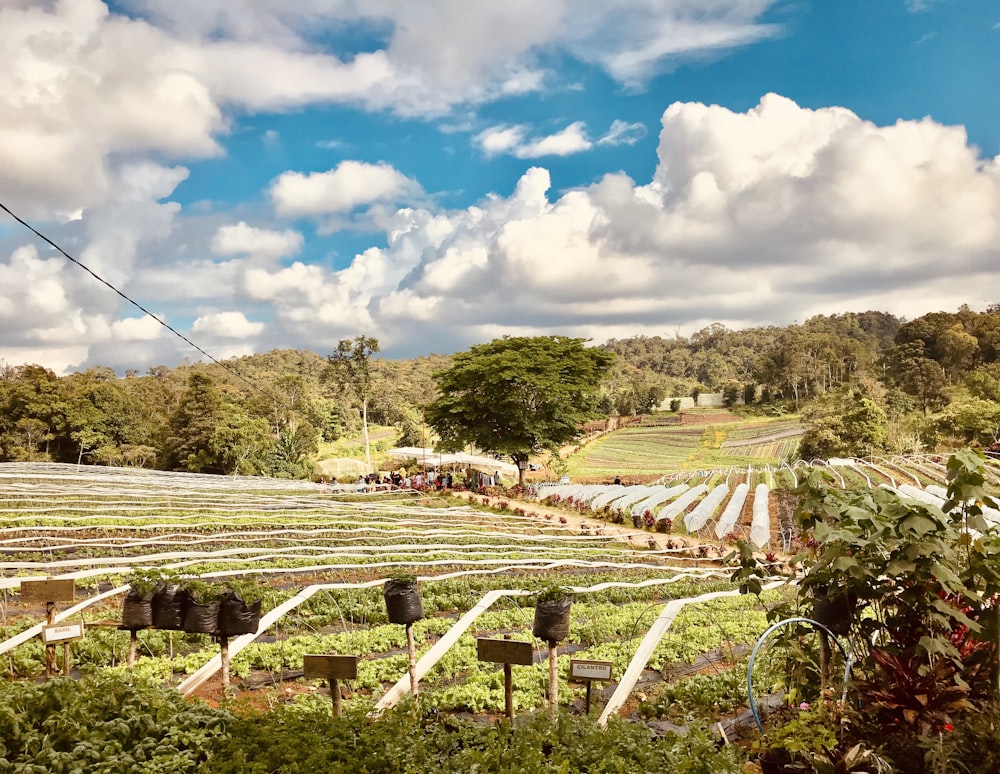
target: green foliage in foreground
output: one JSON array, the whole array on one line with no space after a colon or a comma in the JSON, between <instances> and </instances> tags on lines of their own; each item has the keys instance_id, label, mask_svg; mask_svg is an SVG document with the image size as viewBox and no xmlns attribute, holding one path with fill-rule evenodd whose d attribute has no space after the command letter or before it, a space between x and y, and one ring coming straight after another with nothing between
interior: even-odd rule
<instances>
[{"instance_id":1,"label":"green foliage in foreground","mask_svg":"<svg viewBox=\"0 0 1000 774\"><path fill-rule=\"evenodd\" d=\"M739 772L742 758L736 750L718 751L707 732L655 741L647 728L622 721L612 723L605 731L589 719L561 714L551 723L543 713L524 716L513 723L477 724L436 716L413 721L406 707L391 713L374 723L357 711L338 719L331 717L323 702L314 701L301 710L294 708L238 721L228 743L222 747L210 771L232 773L313 771L338 772L609 772L668 771L680 774Z\"/></svg>"},{"instance_id":2,"label":"green foliage in foreground","mask_svg":"<svg viewBox=\"0 0 1000 774\"><path fill-rule=\"evenodd\" d=\"M513 723L475 723L437 715L434 711L415 721L412 705L388 712L376 721L367 716L371 708L357 701L343 718L332 718L329 702L317 696L270 712L241 716L183 700L176 692L118 676L104 676L79 681L57 679L38 684L0 683L0 770L37 774L53 772L250 772L471 772L599 772L666 771L695 774L739 771L743 754L731 747L718 752L711 734L701 732L655 741L646 727L616 720L604 731L590 719L561 714L552 723L544 714L526 715Z\"/></svg>"},{"instance_id":3,"label":"green foliage in foreground","mask_svg":"<svg viewBox=\"0 0 1000 774\"><path fill-rule=\"evenodd\" d=\"M60 678L37 684L0 682L0 771L13 771L22 774L96 774L116 772L191 772L208 760L212 745L227 733L231 715L185 701L179 693L117 676L96 676L80 682Z\"/></svg>"},{"instance_id":4,"label":"green foliage in foreground","mask_svg":"<svg viewBox=\"0 0 1000 774\"><path fill-rule=\"evenodd\" d=\"M411 705L370 720L360 701L342 718L331 717L328 701L318 696L268 713L240 716L185 701L174 692L120 678L104 677L75 682L59 679L36 685L0 684L0 772L200 772L224 774L264 772L529 772L604 772L669 771L678 774L715 774L739 771L744 757L737 748L717 750L710 734L694 730L686 736L655 740L646 727L616 720L604 731L590 719L560 714L553 723L542 713L494 724L477 723L430 714L414 721Z\"/></svg>"}]
</instances>

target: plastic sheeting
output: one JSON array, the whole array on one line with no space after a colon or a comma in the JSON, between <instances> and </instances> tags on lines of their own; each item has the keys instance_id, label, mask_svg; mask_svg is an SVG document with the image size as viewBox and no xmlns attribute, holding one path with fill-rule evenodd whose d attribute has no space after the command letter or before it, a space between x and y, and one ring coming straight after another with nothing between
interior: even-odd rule
<instances>
[{"instance_id":1,"label":"plastic sheeting","mask_svg":"<svg viewBox=\"0 0 1000 774\"><path fill-rule=\"evenodd\" d=\"M722 539L731 531L736 524L742 511L744 504L749 493L749 485L745 483L740 483L735 489L733 494L716 524L715 529L715 534L717 538Z\"/></svg>"},{"instance_id":2,"label":"plastic sheeting","mask_svg":"<svg viewBox=\"0 0 1000 774\"><path fill-rule=\"evenodd\" d=\"M684 517L685 528L689 533L699 531L721 504L730 491L725 483L718 485L691 511Z\"/></svg>"},{"instance_id":3,"label":"plastic sheeting","mask_svg":"<svg viewBox=\"0 0 1000 774\"><path fill-rule=\"evenodd\" d=\"M637 502L645 499L654 493L659 493L664 488L661 486L634 485L626 488L626 492L621 496L615 499L609 504L612 509L622 513L627 512L631 513L632 506Z\"/></svg>"},{"instance_id":4,"label":"plastic sheeting","mask_svg":"<svg viewBox=\"0 0 1000 774\"><path fill-rule=\"evenodd\" d=\"M689 489L688 484L680 484L668 488L664 488L635 504L630 511L632 515L641 515L647 510L651 510L665 502L678 496Z\"/></svg>"},{"instance_id":5,"label":"plastic sheeting","mask_svg":"<svg viewBox=\"0 0 1000 774\"><path fill-rule=\"evenodd\" d=\"M708 491L708 487L704 484L700 484L685 492L668 506L662 509L656 517L656 521L660 521L668 518L673 520L696 500Z\"/></svg>"},{"instance_id":6,"label":"plastic sheeting","mask_svg":"<svg viewBox=\"0 0 1000 774\"><path fill-rule=\"evenodd\" d=\"M771 541L769 501L769 488L764 484L758 484L754 490L753 512L749 539L757 548L762 548Z\"/></svg>"},{"instance_id":7,"label":"plastic sheeting","mask_svg":"<svg viewBox=\"0 0 1000 774\"><path fill-rule=\"evenodd\" d=\"M627 487L620 485L608 485L604 490L593 497L590 503L590 507L595 510L600 509L607 505L611 502L626 494Z\"/></svg>"},{"instance_id":8,"label":"plastic sheeting","mask_svg":"<svg viewBox=\"0 0 1000 774\"><path fill-rule=\"evenodd\" d=\"M430 448L416 447L399 447L387 451L386 455L396 460L401 460L415 459L419 461L426 461L427 465L432 466L459 465L498 471L509 476L517 477L519 472L517 466L494 458L463 453L439 453Z\"/></svg>"}]
</instances>

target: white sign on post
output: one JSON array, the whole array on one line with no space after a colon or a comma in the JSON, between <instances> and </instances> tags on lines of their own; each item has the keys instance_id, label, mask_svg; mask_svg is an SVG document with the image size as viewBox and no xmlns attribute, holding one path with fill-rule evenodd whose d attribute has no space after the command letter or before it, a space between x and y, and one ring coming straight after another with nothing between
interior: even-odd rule
<instances>
[{"instance_id":1,"label":"white sign on post","mask_svg":"<svg viewBox=\"0 0 1000 774\"><path fill-rule=\"evenodd\" d=\"M570 665L570 678L577 680L585 680L610 681L612 677L612 662L608 661L578 660L571 660Z\"/></svg>"},{"instance_id":2,"label":"white sign on post","mask_svg":"<svg viewBox=\"0 0 1000 774\"><path fill-rule=\"evenodd\" d=\"M47 645L81 639L84 637L84 621L75 621L77 622L63 623L44 626L41 633L43 643Z\"/></svg>"}]
</instances>

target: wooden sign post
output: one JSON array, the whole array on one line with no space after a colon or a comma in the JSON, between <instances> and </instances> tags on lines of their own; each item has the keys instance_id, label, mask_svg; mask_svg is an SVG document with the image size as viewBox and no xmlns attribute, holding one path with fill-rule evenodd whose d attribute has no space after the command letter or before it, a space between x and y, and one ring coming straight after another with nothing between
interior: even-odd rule
<instances>
[{"instance_id":1,"label":"wooden sign post","mask_svg":"<svg viewBox=\"0 0 1000 774\"><path fill-rule=\"evenodd\" d=\"M504 672L505 696L505 714L507 718L513 719L513 697L512 664L531 665L533 661L533 648L530 642L509 640L509 636L502 640L482 638L477 638L477 660L503 664Z\"/></svg>"},{"instance_id":2,"label":"wooden sign post","mask_svg":"<svg viewBox=\"0 0 1000 774\"><path fill-rule=\"evenodd\" d=\"M56 643L63 643L63 674L68 676L70 671L70 659L69 642L84 638L84 622L80 621L56 624L50 624L43 627L41 635L47 650L47 661L49 649L51 648L53 665L54 670L54 652Z\"/></svg>"},{"instance_id":3,"label":"wooden sign post","mask_svg":"<svg viewBox=\"0 0 1000 774\"><path fill-rule=\"evenodd\" d=\"M348 680L357 678L357 670L358 656L354 655L307 654L303 655L304 675L308 679L327 679L332 699L334 716L340 716L342 711L342 701L339 684L339 680L344 679Z\"/></svg>"},{"instance_id":4,"label":"wooden sign post","mask_svg":"<svg viewBox=\"0 0 1000 774\"><path fill-rule=\"evenodd\" d=\"M571 659L569 676L571 681L582 681L586 683L585 704L585 712L589 717L591 705L591 686L594 681L610 681L612 677L612 671L613 663L609 661L599 661Z\"/></svg>"},{"instance_id":5,"label":"wooden sign post","mask_svg":"<svg viewBox=\"0 0 1000 774\"><path fill-rule=\"evenodd\" d=\"M55 622L55 603L62 601L73 601L75 594L75 581L71 579L56 579L49 578L42 580L27 580L21 581L19 591L22 600L42 602L46 602L46 626L53 626ZM54 676L56 669L55 642L50 643L46 642L46 677ZM68 675L68 645L64 645L64 667Z\"/></svg>"}]
</instances>

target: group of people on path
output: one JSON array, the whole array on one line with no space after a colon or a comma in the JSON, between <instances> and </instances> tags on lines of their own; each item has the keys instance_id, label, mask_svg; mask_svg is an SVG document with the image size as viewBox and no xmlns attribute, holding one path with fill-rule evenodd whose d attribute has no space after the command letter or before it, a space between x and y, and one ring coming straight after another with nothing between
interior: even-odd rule
<instances>
[{"instance_id":1,"label":"group of people on path","mask_svg":"<svg viewBox=\"0 0 1000 774\"><path fill-rule=\"evenodd\" d=\"M398 470L384 475L377 473L359 474L355 484L358 491L365 492L379 490L414 489L419 491L434 490L441 491L454 489L456 482L453 472L418 472L411 476L403 467ZM473 490L502 485L499 471L493 474L485 473L470 468L465 471L466 477L458 482L464 488ZM321 477L318 482L322 486L338 486L336 479L329 483L325 477Z\"/></svg>"}]
</instances>

